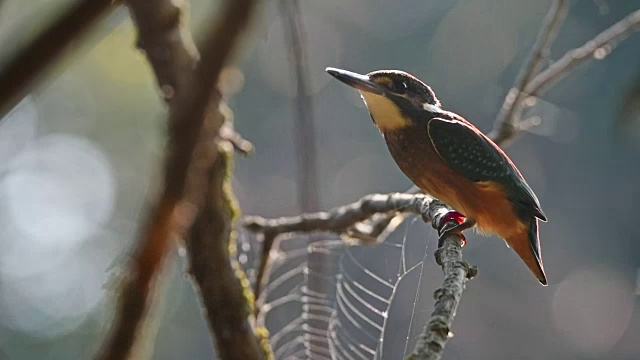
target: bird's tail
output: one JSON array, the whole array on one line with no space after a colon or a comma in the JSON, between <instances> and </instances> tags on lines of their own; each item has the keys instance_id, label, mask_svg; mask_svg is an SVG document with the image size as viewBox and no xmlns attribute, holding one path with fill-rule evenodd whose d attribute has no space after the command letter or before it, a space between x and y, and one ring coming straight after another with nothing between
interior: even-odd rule
<instances>
[{"instance_id":1,"label":"bird's tail","mask_svg":"<svg viewBox=\"0 0 640 360\"><path fill-rule=\"evenodd\" d=\"M547 285L547 280L541 257L538 229L538 219L534 217L530 220L530 224L528 230L515 235L511 238L506 240L524 262L538 280L543 285Z\"/></svg>"}]
</instances>

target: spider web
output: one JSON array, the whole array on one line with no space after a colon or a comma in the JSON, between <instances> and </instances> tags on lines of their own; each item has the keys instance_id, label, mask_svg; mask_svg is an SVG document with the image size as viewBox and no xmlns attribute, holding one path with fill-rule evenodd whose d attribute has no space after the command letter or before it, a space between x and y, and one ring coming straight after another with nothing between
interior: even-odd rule
<instances>
[{"instance_id":1,"label":"spider web","mask_svg":"<svg viewBox=\"0 0 640 360\"><path fill-rule=\"evenodd\" d=\"M348 246L338 237L287 236L274 245L270 279L263 292L259 323L270 331L270 341L276 359L341 359L352 360L401 358L409 353L430 312L432 304L424 293L426 277L425 270L430 254L427 244L433 233L414 218L403 225L384 242L375 246ZM252 234L243 232L239 238L239 259L251 280L255 281L261 239Z\"/></svg>"}]
</instances>

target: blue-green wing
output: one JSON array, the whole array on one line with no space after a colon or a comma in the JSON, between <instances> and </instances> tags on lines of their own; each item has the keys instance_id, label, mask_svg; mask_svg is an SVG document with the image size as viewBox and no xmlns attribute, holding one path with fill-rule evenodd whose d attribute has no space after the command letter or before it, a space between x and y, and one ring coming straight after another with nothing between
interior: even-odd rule
<instances>
[{"instance_id":1,"label":"blue-green wing","mask_svg":"<svg viewBox=\"0 0 640 360\"><path fill-rule=\"evenodd\" d=\"M487 181L497 182L506 188L518 212L523 215L534 216L546 222L546 217L540 207L538 199L515 166L502 150L483 134L462 121L454 119L433 118L427 124L428 135L436 151L443 161L452 169L466 178L474 182Z\"/></svg>"}]
</instances>

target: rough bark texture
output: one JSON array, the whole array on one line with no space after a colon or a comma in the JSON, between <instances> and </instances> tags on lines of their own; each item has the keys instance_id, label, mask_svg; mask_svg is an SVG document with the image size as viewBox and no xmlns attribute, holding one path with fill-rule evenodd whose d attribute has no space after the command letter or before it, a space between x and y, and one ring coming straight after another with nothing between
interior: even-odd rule
<instances>
[{"instance_id":1,"label":"rough bark texture","mask_svg":"<svg viewBox=\"0 0 640 360\"><path fill-rule=\"evenodd\" d=\"M292 232L330 232L338 234L346 234L352 226L368 219L375 214L391 212L409 212L420 214L423 206L431 204L432 198L423 194L416 195L401 193L394 193L390 194L373 194L365 196L358 201L350 204L334 208L326 212L308 213L299 216L285 217L273 219L267 219L257 216L252 216L244 218L244 226L251 231L275 235Z\"/></svg>"},{"instance_id":2,"label":"rough bark texture","mask_svg":"<svg viewBox=\"0 0 640 360\"><path fill-rule=\"evenodd\" d=\"M137 47L143 51L154 72L155 77L163 96L170 103L177 93L183 92L199 59L199 54L193 42L191 35L183 21L184 13L187 3L182 1L152 0L127 0L126 4L137 29Z\"/></svg>"},{"instance_id":3,"label":"rough bark texture","mask_svg":"<svg viewBox=\"0 0 640 360\"><path fill-rule=\"evenodd\" d=\"M449 336L451 326L466 283L469 266L463 261L462 250L462 242L459 235L451 235L444 239L443 245L438 251L438 257L444 273L444 279L441 287L434 292L435 305L429 320L418 339L413 354L407 358L413 360L432 359L440 359Z\"/></svg>"},{"instance_id":4,"label":"rough bark texture","mask_svg":"<svg viewBox=\"0 0 640 360\"><path fill-rule=\"evenodd\" d=\"M124 359L128 357L147 309L154 281L173 238L180 237L188 232L203 202L210 177L210 171L218 156L217 137L225 119L219 112L220 94L215 87L223 65L228 61L242 31L246 28L256 1L242 0L225 2L219 21L213 23L202 49L202 60L193 71L188 71L195 55L189 48L179 21L179 9L167 0L154 2L156 7L133 1L130 5L131 12L142 11L135 14L136 24L143 26L138 35L153 37L149 40L141 38L138 42L145 50L157 76L159 84L171 87L172 96L167 96L167 89L163 89L166 98L170 98L169 135L164 177L164 187L156 206L152 211L149 223L144 229L124 283L111 333L104 346L99 359ZM214 296L206 291L201 291L203 297Z\"/></svg>"},{"instance_id":5,"label":"rough bark texture","mask_svg":"<svg viewBox=\"0 0 640 360\"><path fill-rule=\"evenodd\" d=\"M251 307L253 297L244 277L240 275L242 271L237 263L233 261L229 249L235 247L235 235L231 228L231 224L235 216L236 207L230 186L231 163L233 149L229 143L220 143L221 152L209 174L209 185L204 196L205 204L196 220L186 241L191 263L190 270L201 295L209 324L215 336L219 359L262 359L267 357L254 333L252 325L248 320L252 315ZM241 279L245 280L245 284L241 284Z\"/></svg>"}]
</instances>

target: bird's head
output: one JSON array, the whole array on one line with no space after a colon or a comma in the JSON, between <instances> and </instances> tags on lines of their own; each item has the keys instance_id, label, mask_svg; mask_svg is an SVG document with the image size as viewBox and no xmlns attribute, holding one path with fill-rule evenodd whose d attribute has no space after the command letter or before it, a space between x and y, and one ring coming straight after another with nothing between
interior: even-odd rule
<instances>
[{"instance_id":1,"label":"bird's head","mask_svg":"<svg viewBox=\"0 0 640 360\"><path fill-rule=\"evenodd\" d=\"M374 122L382 132L392 131L416 124L421 119L427 119L435 116L439 113L444 112L440 107L440 103L429 86L410 74L402 71L392 70L378 70L365 75L334 68L326 68L327 72L342 82L356 89L360 92Z\"/></svg>"}]
</instances>

